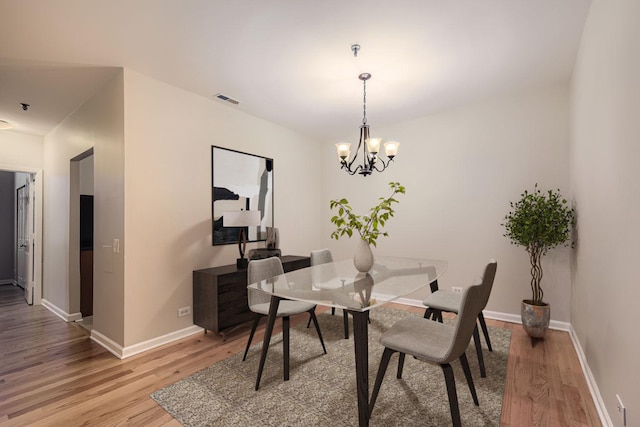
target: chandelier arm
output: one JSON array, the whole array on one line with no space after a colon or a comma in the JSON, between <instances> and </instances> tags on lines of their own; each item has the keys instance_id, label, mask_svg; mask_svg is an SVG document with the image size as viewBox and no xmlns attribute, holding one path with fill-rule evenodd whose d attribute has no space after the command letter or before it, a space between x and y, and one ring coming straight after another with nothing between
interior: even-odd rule
<instances>
[{"instance_id":1,"label":"chandelier arm","mask_svg":"<svg viewBox=\"0 0 640 427\"><path fill-rule=\"evenodd\" d=\"M356 149L353 157L349 163L348 164L349 172L351 169L351 167L357 158L358 157L358 153L360 149L363 144L364 138L364 128L362 125L360 128L360 136L357 148ZM366 160L366 154L365 156L365 162ZM365 145L365 150L366 148L366 143Z\"/></svg>"},{"instance_id":2,"label":"chandelier arm","mask_svg":"<svg viewBox=\"0 0 640 427\"><path fill-rule=\"evenodd\" d=\"M377 172L381 172L385 170L387 167L389 163L390 162L385 163L382 159L378 158L379 163L376 163L376 166L372 165L371 169L373 170L373 169L377 171ZM377 166L380 164L382 164L382 168L381 169Z\"/></svg>"},{"instance_id":3,"label":"chandelier arm","mask_svg":"<svg viewBox=\"0 0 640 427\"><path fill-rule=\"evenodd\" d=\"M350 162L349 161L348 165L350 171L351 167L357 158L358 156L358 152L360 148L361 144L361 141L360 141L356 150L355 151L354 155Z\"/></svg>"},{"instance_id":4,"label":"chandelier arm","mask_svg":"<svg viewBox=\"0 0 640 427\"><path fill-rule=\"evenodd\" d=\"M362 170L362 165L358 165L354 170L351 169L349 165L343 164L342 168L340 169L344 169L349 175L355 175L361 168Z\"/></svg>"}]
</instances>

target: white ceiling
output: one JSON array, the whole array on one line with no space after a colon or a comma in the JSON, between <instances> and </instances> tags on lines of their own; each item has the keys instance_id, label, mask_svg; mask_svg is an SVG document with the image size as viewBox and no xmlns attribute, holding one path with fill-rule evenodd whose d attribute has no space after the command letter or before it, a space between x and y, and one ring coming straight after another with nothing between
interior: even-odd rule
<instances>
[{"instance_id":1,"label":"white ceiling","mask_svg":"<svg viewBox=\"0 0 640 427\"><path fill-rule=\"evenodd\" d=\"M366 1L318 0L0 0L0 119L13 122L15 131L44 135L95 92L120 67L125 67L211 99L219 92L241 101L237 109L320 139L356 136L362 117L362 84L357 77L363 71L374 75L367 85L367 118L374 132L377 125L402 121L491 96L565 82L570 78L590 0L372 0ZM355 59L349 46L357 41L363 48ZM28 112L22 111L20 101L32 104Z\"/></svg>"}]
</instances>

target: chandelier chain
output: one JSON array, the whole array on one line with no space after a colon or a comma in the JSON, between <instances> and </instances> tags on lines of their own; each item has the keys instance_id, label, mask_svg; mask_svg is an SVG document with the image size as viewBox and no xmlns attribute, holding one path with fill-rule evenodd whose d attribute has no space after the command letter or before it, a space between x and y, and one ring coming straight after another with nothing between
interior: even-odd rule
<instances>
[{"instance_id":1,"label":"chandelier chain","mask_svg":"<svg viewBox=\"0 0 640 427\"><path fill-rule=\"evenodd\" d=\"M366 114L366 80L363 80L363 121L363 125L366 125L367 121Z\"/></svg>"}]
</instances>

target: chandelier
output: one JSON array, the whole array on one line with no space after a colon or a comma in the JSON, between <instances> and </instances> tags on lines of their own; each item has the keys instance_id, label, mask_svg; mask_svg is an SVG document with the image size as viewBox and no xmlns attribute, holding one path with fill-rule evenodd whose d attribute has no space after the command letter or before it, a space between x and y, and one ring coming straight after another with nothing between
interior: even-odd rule
<instances>
[{"instance_id":1,"label":"chandelier","mask_svg":"<svg viewBox=\"0 0 640 427\"><path fill-rule=\"evenodd\" d=\"M363 176L368 176L374 171L381 172L385 170L393 160L396 155L398 150L399 142L393 141L388 141L383 144L387 161L379 156L380 152L381 138L371 138L366 116L366 83L371 77L371 73L361 73L358 78L363 82L363 117L358 145L352 159L351 156L351 143L341 143L335 144L341 167L344 170L350 175L357 173ZM362 163L355 165L358 154L362 147ZM352 49L356 57L360 46L353 44Z\"/></svg>"}]
</instances>

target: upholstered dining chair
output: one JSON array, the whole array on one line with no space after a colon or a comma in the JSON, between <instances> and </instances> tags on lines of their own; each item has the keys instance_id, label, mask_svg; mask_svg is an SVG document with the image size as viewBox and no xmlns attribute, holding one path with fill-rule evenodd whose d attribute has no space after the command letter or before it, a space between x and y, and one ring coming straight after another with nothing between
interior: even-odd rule
<instances>
[{"instance_id":1,"label":"upholstered dining chair","mask_svg":"<svg viewBox=\"0 0 640 427\"><path fill-rule=\"evenodd\" d=\"M438 290L436 281L436 288L432 288L432 293L422 302L427 307L424 314L424 318L435 320L443 323L442 312L458 313L462 299L462 294L447 290ZM473 334L474 342L479 363L480 372L482 378L486 378L486 371L480 339L477 325ZM485 340L489 351L493 351L486 323L482 311L485 308L488 301L488 295L487 300L478 315L478 321L482 329ZM490 290L494 281L492 276L489 288ZM495 259L491 261L495 264Z\"/></svg>"},{"instance_id":2,"label":"upholstered dining chair","mask_svg":"<svg viewBox=\"0 0 640 427\"><path fill-rule=\"evenodd\" d=\"M327 352L315 313L315 306L314 304L301 301L281 300L278 307L277 316L282 318L283 341L285 362L285 380L289 378L288 368L289 364L288 359L289 332L290 316L301 313L308 312L314 324L325 355ZM280 258L276 257L266 258L267 259L251 260L249 263L247 272L249 284L268 280L284 273L283 267ZM271 298L269 294L256 290L248 289L248 301L249 309L256 314L247 344L243 357L243 361L245 360L256 330L260 320L264 316L268 316Z\"/></svg>"},{"instance_id":3,"label":"upholstered dining chair","mask_svg":"<svg viewBox=\"0 0 640 427\"><path fill-rule=\"evenodd\" d=\"M372 414L385 373L391 357L395 352L399 353L397 378L402 378L402 372L406 354L413 356L418 360L440 365L444 374L453 426L457 427L461 426L461 422L454 373L450 363L456 359L460 360L475 406L479 405L476 392L465 351L469 343L475 327L478 314L485 305L490 293L497 265L493 259L486 267L482 279L478 279L462 293L461 302L455 324L451 325L432 321L428 319L411 316L396 322L393 326L383 333L380 339L381 344L385 347L376 378L369 407Z\"/></svg>"},{"instance_id":4,"label":"upholstered dining chair","mask_svg":"<svg viewBox=\"0 0 640 427\"><path fill-rule=\"evenodd\" d=\"M330 250L325 248L325 249L312 250L310 254L310 262L311 266L319 265L328 263L333 262L332 254ZM348 314L346 310L343 310L344 336L345 340L349 338L349 331ZM331 310L332 315L335 315L335 307L332 307ZM306 326L308 327L310 326L311 318Z\"/></svg>"}]
</instances>

